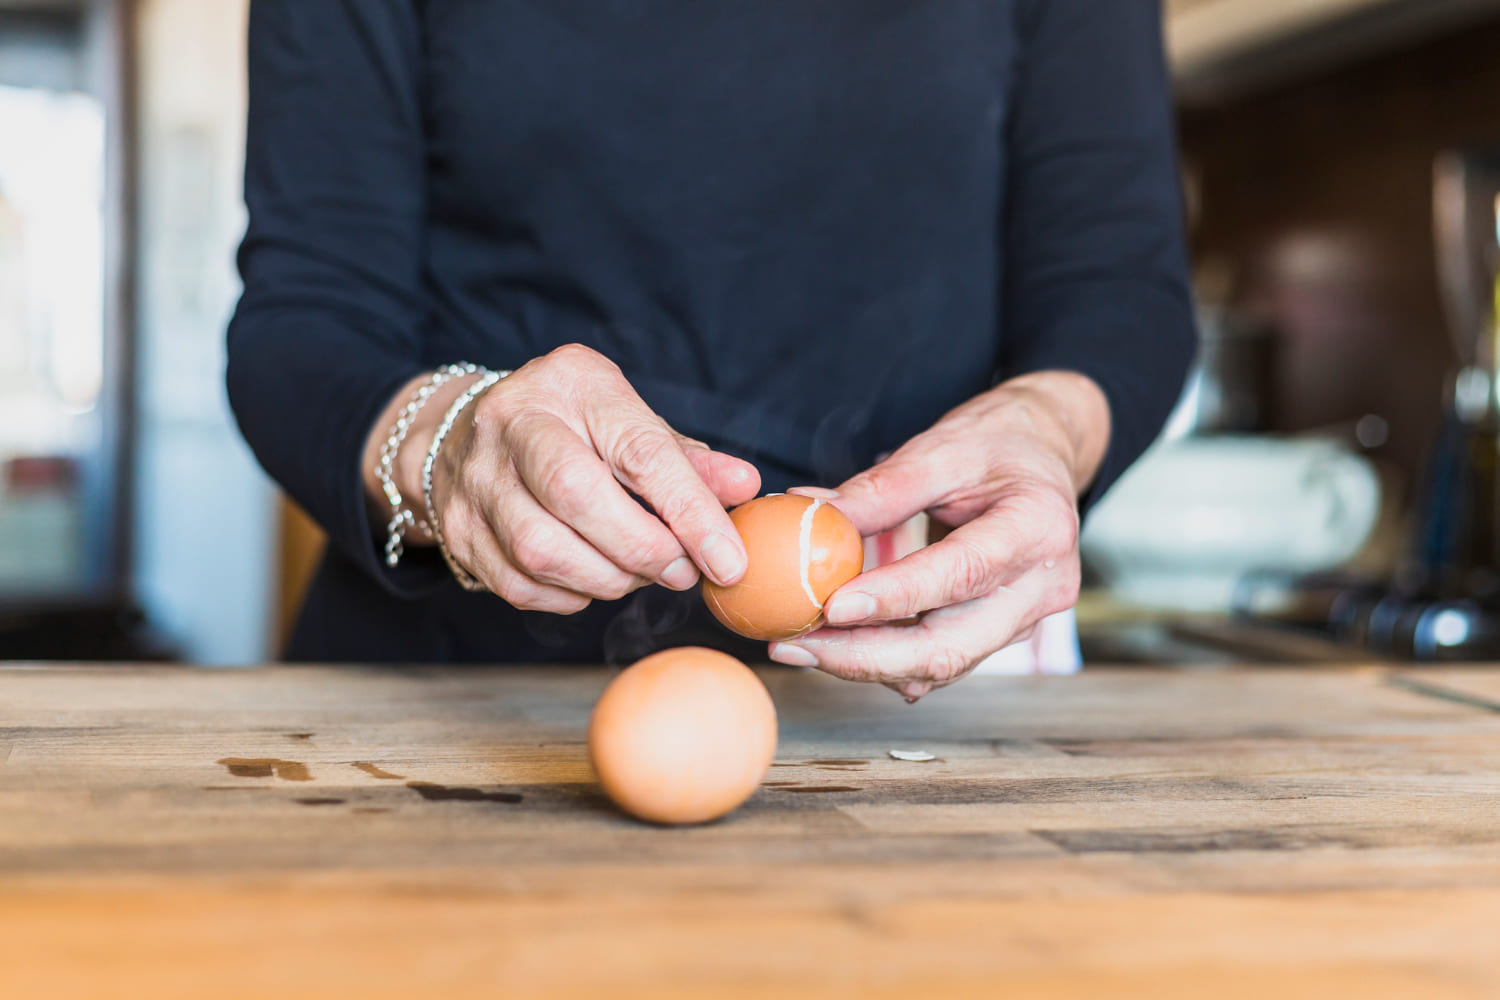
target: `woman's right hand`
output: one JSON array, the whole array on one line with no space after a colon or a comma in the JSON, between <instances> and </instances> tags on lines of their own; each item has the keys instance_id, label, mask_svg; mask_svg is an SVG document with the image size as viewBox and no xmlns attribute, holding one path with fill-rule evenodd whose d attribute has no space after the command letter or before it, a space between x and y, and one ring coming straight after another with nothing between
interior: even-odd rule
<instances>
[{"instance_id":1,"label":"woman's right hand","mask_svg":"<svg viewBox=\"0 0 1500 1000\"><path fill-rule=\"evenodd\" d=\"M748 565L743 545L724 509L757 496L761 482L753 465L678 434L644 403L615 364L591 348L569 344L525 365L481 395L464 410L442 445L433 473L433 498L445 540L453 558L493 592L520 609L572 614L596 599L613 601L650 582L685 591L697 584L700 570L721 585L738 581ZM421 512L421 466L436 429L451 402L472 379L447 386L421 410L396 461L395 478L408 503ZM373 432L365 466L368 470L390 423L415 386L405 388Z\"/></svg>"}]
</instances>

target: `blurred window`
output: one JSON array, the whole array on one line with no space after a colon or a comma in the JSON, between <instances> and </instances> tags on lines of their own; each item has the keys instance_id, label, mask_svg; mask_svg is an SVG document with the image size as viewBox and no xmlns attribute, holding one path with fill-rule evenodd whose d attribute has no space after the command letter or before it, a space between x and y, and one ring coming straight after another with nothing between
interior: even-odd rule
<instances>
[{"instance_id":1,"label":"blurred window","mask_svg":"<svg viewBox=\"0 0 1500 1000\"><path fill-rule=\"evenodd\" d=\"M0 601L72 596L98 586L112 524L89 517L90 499L110 472L100 399L104 381L104 331L105 108L98 97L84 92L85 40L82 13L0 11Z\"/></svg>"}]
</instances>

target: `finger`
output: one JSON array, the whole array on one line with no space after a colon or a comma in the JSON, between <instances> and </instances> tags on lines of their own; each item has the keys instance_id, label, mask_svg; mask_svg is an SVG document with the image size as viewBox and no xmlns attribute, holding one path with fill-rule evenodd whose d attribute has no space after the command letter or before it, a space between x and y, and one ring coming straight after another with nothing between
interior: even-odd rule
<instances>
[{"instance_id":1,"label":"finger","mask_svg":"<svg viewBox=\"0 0 1500 1000\"><path fill-rule=\"evenodd\" d=\"M945 480L918 437L884 461L846 481L829 495L827 491L817 491L817 495L832 502L853 521L862 536L869 537L897 526L939 502L943 494L938 484Z\"/></svg>"},{"instance_id":2,"label":"finger","mask_svg":"<svg viewBox=\"0 0 1500 1000\"><path fill-rule=\"evenodd\" d=\"M518 481L501 502L487 511L491 526L510 564L536 582L563 588L600 600L618 600L651 581L622 570L576 532L551 514Z\"/></svg>"},{"instance_id":3,"label":"finger","mask_svg":"<svg viewBox=\"0 0 1500 1000\"><path fill-rule=\"evenodd\" d=\"M933 690L933 683L926 681L906 681L908 682L888 683L884 685L904 698L908 704L914 704Z\"/></svg>"},{"instance_id":4,"label":"finger","mask_svg":"<svg viewBox=\"0 0 1500 1000\"><path fill-rule=\"evenodd\" d=\"M876 622L889 622L978 598L1010 582L1041 560L1041 553L1053 543L1048 523L1027 522L1014 511L1000 507L951 532L948 536L893 563L866 571L836 592L825 605L825 618L831 625L847 626Z\"/></svg>"},{"instance_id":5,"label":"finger","mask_svg":"<svg viewBox=\"0 0 1500 1000\"><path fill-rule=\"evenodd\" d=\"M641 403L641 416L622 422L616 414L589 414L589 428L596 446L620 482L642 497L665 523L696 564L715 582L726 585L739 581L749 564L743 543L719 500L700 476L671 431Z\"/></svg>"},{"instance_id":6,"label":"finger","mask_svg":"<svg viewBox=\"0 0 1500 1000\"><path fill-rule=\"evenodd\" d=\"M591 602L589 597L567 589L536 581L518 570L508 559L491 531L483 513L468 505L454 505L444 516L443 527L453 559L495 594L518 609L570 615L584 610ZM447 538L451 528L453 535Z\"/></svg>"},{"instance_id":7,"label":"finger","mask_svg":"<svg viewBox=\"0 0 1500 1000\"><path fill-rule=\"evenodd\" d=\"M855 629L822 629L792 641L772 644L768 653L773 661L796 666L813 667L846 680L886 684L943 679L960 676L980 658L978 654L960 646L952 635L941 638L922 624L867 626Z\"/></svg>"},{"instance_id":8,"label":"finger","mask_svg":"<svg viewBox=\"0 0 1500 1000\"><path fill-rule=\"evenodd\" d=\"M753 464L724 453L711 450L705 445L690 439L679 439L685 453L697 474L714 494L722 507L734 507L749 501L759 494L761 487L761 476Z\"/></svg>"},{"instance_id":9,"label":"finger","mask_svg":"<svg viewBox=\"0 0 1500 1000\"><path fill-rule=\"evenodd\" d=\"M904 698L908 704L914 704L935 688L932 681L903 681L884 685ZM1038 627L1034 625L1017 632L1006 645L1011 646L1030 641Z\"/></svg>"},{"instance_id":10,"label":"finger","mask_svg":"<svg viewBox=\"0 0 1500 1000\"><path fill-rule=\"evenodd\" d=\"M698 574L671 530L627 494L595 450L563 422L549 416L536 416L511 423L510 432L526 444L511 451L521 481L543 508L572 529L622 571L680 590L693 586Z\"/></svg>"},{"instance_id":11,"label":"finger","mask_svg":"<svg viewBox=\"0 0 1500 1000\"><path fill-rule=\"evenodd\" d=\"M770 658L777 662L817 668L844 679L889 684L926 681L939 688L963 676L990 653L1009 644L1013 636L1042 616L1039 607L1048 582L1033 579L1041 574L1030 574L1011 589L928 613L919 623L910 625L874 625L851 629L823 628L790 642L774 643L770 648Z\"/></svg>"}]
</instances>

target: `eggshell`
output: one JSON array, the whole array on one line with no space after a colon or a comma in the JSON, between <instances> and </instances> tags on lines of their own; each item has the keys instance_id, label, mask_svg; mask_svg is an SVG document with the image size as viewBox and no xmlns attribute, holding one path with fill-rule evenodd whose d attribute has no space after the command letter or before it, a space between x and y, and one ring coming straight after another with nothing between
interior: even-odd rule
<instances>
[{"instance_id":1,"label":"eggshell","mask_svg":"<svg viewBox=\"0 0 1500 1000\"><path fill-rule=\"evenodd\" d=\"M852 522L837 508L823 500L793 495L774 495L755 499L731 511L730 517L742 537L748 554L748 572L738 584L724 588L705 579L702 588L703 599L716 618L731 630L754 640L773 641L791 639L822 625L824 604L834 592L861 572L864 556L862 539Z\"/></svg>"},{"instance_id":2,"label":"eggshell","mask_svg":"<svg viewBox=\"0 0 1500 1000\"><path fill-rule=\"evenodd\" d=\"M774 705L764 685L748 667L730 655L700 647L684 647L652 654L625 670L608 686L595 707L588 733L589 756L604 791L620 808L644 820L665 824L701 823L725 815L747 800L757 790L773 759L777 744L777 720Z\"/></svg>"}]
</instances>

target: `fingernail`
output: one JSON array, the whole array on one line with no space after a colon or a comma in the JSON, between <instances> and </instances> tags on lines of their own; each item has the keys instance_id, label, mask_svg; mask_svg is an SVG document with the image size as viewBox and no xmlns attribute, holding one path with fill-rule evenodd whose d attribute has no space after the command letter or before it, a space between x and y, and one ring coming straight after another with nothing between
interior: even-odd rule
<instances>
[{"instance_id":1,"label":"fingernail","mask_svg":"<svg viewBox=\"0 0 1500 1000\"><path fill-rule=\"evenodd\" d=\"M741 465L735 468L731 474L731 479L736 482L743 482L751 479L752 471L749 467Z\"/></svg>"},{"instance_id":2,"label":"fingernail","mask_svg":"<svg viewBox=\"0 0 1500 1000\"><path fill-rule=\"evenodd\" d=\"M841 495L835 490L809 486L798 486L788 489L788 494L803 496L815 499L830 500L838 500Z\"/></svg>"},{"instance_id":3,"label":"fingernail","mask_svg":"<svg viewBox=\"0 0 1500 1000\"><path fill-rule=\"evenodd\" d=\"M775 643L770 648L769 655L774 662L797 667L818 667L818 659L814 654L802 647L794 644L784 643Z\"/></svg>"},{"instance_id":4,"label":"fingernail","mask_svg":"<svg viewBox=\"0 0 1500 1000\"><path fill-rule=\"evenodd\" d=\"M875 599L869 595L856 592L836 595L825 607L825 617L829 624L836 625L853 623L868 620L876 614L877 606Z\"/></svg>"},{"instance_id":5,"label":"fingernail","mask_svg":"<svg viewBox=\"0 0 1500 1000\"><path fill-rule=\"evenodd\" d=\"M709 535L703 543L701 553L706 565L707 571L716 583L727 586L742 577L747 568L746 556L739 545L724 535Z\"/></svg>"},{"instance_id":6,"label":"fingernail","mask_svg":"<svg viewBox=\"0 0 1500 1000\"><path fill-rule=\"evenodd\" d=\"M699 576L697 568L688 557L681 557L674 561L662 572L660 579L663 584L671 589L678 591L684 591L693 587L698 581Z\"/></svg>"},{"instance_id":7,"label":"fingernail","mask_svg":"<svg viewBox=\"0 0 1500 1000\"><path fill-rule=\"evenodd\" d=\"M912 696L908 695L903 698L908 705L914 705L920 700L920 696Z\"/></svg>"}]
</instances>

